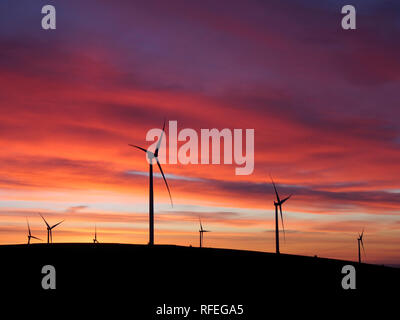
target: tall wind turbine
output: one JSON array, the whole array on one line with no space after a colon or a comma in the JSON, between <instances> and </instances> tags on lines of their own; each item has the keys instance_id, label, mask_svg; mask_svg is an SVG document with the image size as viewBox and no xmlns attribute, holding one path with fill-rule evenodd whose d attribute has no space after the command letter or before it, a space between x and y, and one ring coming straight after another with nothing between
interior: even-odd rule
<instances>
[{"instance_id":1,"label":"tall wind turbine","mask_svg":"<svg viewBox=\"0 0 400 320\"><path fill-rule=\"evenodd\" d=\"M271 176L270 176L274 189L276 197L276 201L274 201L275 211L275 228L276 248L276 253L278 254L280 253L279 248L279 232L278 213L278 208L279 208L282 226L283 232L285 238L285 232L283 220L282 208L282 204L288 200L292 195L292 194L285 198L281 200L278 193L274 182Z\"/></svg>"},{"instance_id":2,"label":"tall wind turbine","mask_svg":"<svg viewBox=\"0 0 400 320\"><path fill-rule=\"evenodd\" d=\"M172 199L169 187L158 158L159 150L164 133L165 127L165 120L164 122L163 129L160 137L157 143L154 153L150 151L136 145L129 144L129 146L136 148L146 153L149 161L149 245L154 245L154 202L153 181L153 160L155 160L162 175L164 181L167 188L171 203L171 207L173 204Z\"/></svg>"},{"instance_id":3,"label":"tall wind turbine","mask_svg":"<svg viewBox=\"0 0 400 320\"><path fill-rule=\"evenodd\" d=\"M361 252L360 243L361 245L365 256L365 251L363 243L363 237L364 229L360 235L359 233L359 238L357 239L358 243L358 257L359 263L363 262L361 260Z\"/></svg>"},{"instance_id":4,"label":"tall wind turbine","mask_svg":"<svg viewBox=\"0 0 400 320\"><path fill-rule=\"evenodd\" d=\"M52 226L49 225L43 216L39 213L40 217L41 216L45 223L47 228L47 244L52 243L52 229L53 229L63 222L65 220L63 220Z\"/></svg>"},{"instance_id":5,"label":"tall wind turbine","mask_svg":"<svg viewBox=\"0 0 400 320\"><path fill-rule=\"evenodd\" d=\"M93 243L97 244L95 243L99 243L97 239L97 228L95 224L95 233L93 241Z\"/></svg>"},{"instance_id":6,"label":"tall wind turbine","mask_svg":"<svg viewBox=\"0 0 400 320\"><path fill-rule=\"evenodd\" d=\"M199 232L200 236L200 248L202 248L203 244L203 234L206 232L210 232L212 231L204 230L201 222L201 219L199 219L200 224L200 228Z\"/></svg>"},{"instance_id":7,"label":"tall wind turbine","mask_svg":"<svg viewBox=\"0 0 400 320\"><path fill-rule=\"evenodd\" d=\"M28 241L27 243L29 246L31 239L41 240L41 239L34 236L32 236L30 227L28 219L27 218L28 233L28 237L27 235Z\"/></svg>"}]
</instances>

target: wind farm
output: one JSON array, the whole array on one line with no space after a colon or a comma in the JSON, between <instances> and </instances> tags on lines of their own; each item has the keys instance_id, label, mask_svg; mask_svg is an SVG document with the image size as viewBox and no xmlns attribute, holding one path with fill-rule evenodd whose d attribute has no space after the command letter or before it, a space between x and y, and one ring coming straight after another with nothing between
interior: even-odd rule
<instances>
[{"instance_id":1,"label":"wind farm","mask_svg":"<svg viewBox=\"0 0 400 320\"><path fill-rule=\"evenodd\" d=\"M128 297L136 301L136 313L146 317L146 313L157 304L162 304L166 296L176 301L199 301L203 298L218 299L222 296L228 301L235 301L239 297L252 312L252 318L262 314L262 300L253 288L254 284L272 289L275 294L271 301L277 306L283 306L279 296L295 299L297 295L306 294L316 302L321 296L335 298L344 296L345 292L340 285L343 281L343 270L350 265L357 269L357 294L371 294L400 285L400 269L364 263L361 258L361 248L365 255L363 238L364 229L358 235L358 262L281 253L280 246L280 225L285 240L285 230L283 205L287 206L294 193L282 197L281 188L270 175L271 184L266 180L263 185L270 187L269 197L265 202L265 211L269 212L275 228L275 252L206 247L204 243L204 234L212 231L204 227L202 217L198 217L199 247L165 244L154 244L154 185L153 162L158 165L162 180L166 187L171 207L173 206L170 188L158 158L165 127L165 121L154 152L135 145L129 145L146 153L149 163L149 209L147 218L149 223L147 244L98 242L97 222L94 226L93 244L85 243L53 242L53 231L66 220L50 225L44 215L38 214L46 225L47 243L30 243L32 239L40 241L32 232L27 218L28 236L28 245L0 245L0 255L8 261L12 262L0 268L0 274L10 274L13 281L6 280L2 282L12 295L15 289L29 291L42 290L34 284L39 281L40 273L35 273L45 261L60 270L57 277L61 289L57 289L57 296L65 299L71 295L81 298L98 296L107 297L107 303L117 304L125 301L129 305L127 296L123 293L126 288L136 288ZM188 288L188 282L193 281L194 273L200 282L192 288ZM213 220L207 214L207 225ZM143 301L143 295L153 297ZM119 272L109 273L116 268ZM295 241L295 237L290 237L291 241ZM162 273L158 270L162 264ZM79 293L75 290L80 286ZM166 214L161 212L160 217ZM213 233L218 237L218 232Z\"/></svg>"},{"instance_id":2,"label":"wind farm","mask_svg":"<svg viewBox=\"0 0 400 320\"><path fill-rule=\"evenodd\" d=\"M163 126L158 137L155 146L154 152L133 144L128 145L143 152L145 152L149 166L148 181L149 181L148 218L148 241L147 246L151 247L155 245L154 227L155 223L154 214L154 179L153 166L155 162L159 169L163 181L167 190L171 207L173 209L173 203L170 188L158 157L165 133L166 120L164 120ZM274 213L275 256L281 255L280 244L280 223L283 235L283 239L286 240L285 224L284 223L283 205L294 195L291 192L288 196L282 197L278 191L277 185L270 174L270 179L273 189L272 197L274 207L274 211L268 210ZM52 225L51 226L40 212L39 215L45 224L46 228L47 244L53 244L53 230L66 220L62 220ZM361 265L362 261L361 248L365 258L365 252L363 239L364 233L364 229L358 235L357 241L358 247L358 264ZM199 226L199 248L204 248L204 234L212 231L204 229L201 217L198 218ZM27 236L28 240L27 244L32 246L31 241L33 239L41 241L41 239L32 235L30 225L27 218L28 235ZM96 247L101 247L99 240L98 242L97 224L95 224L94 231L94 237L92 240ZM106 242L102 244L108 248L114 244ZM220 249L231 253L236 251L231 249ZM259 254L258 252L249 250L249 254ZM64 247L64 244L59 243L57 247ZM68 244L68 246L79 246L79 242L76 245ZM132 244L136 248L141 245L136 244ZM164 243L161 247L168 248ZM313 261L318 256L314 255ZM266 181L264 184L269 185ZM341 263L339 259L337 263ZM120 246L120 244L115 245Z\"/></svg>"},{"instance_id":3,"label":"wind farm","mask_svg":"<svg viewBox=\"0 0 400 320\"><path fill-rule=\"evenodd\" d=\"M14 301L13 317L21 317L19 311L31 311L30 302L43 314L56 319L71 310L73 317L85 317L78 304L86 305L91 318L98 318L90 312L110 309L112 319L182 320L184 315L154 313L161 306L170 305L189 310L188 319L259 320L305 310L305 317L325 318L333 310L341 311L346 303L358 313L367 305L365 297L397 291L400 286L400 122L399 1L367 0L346 4L335 1L286 0L208 1L98 1L53 1L47 5L36 0L0 1L0 148L0 287L3 293L2 307L12 306L4 299ZM223 313L243 309L243 315ZM121 318L117 311L128 310Z\"/></svg>"},{"instance_id":4,"label":"wind farm","mask_svg":"<svg viewBox=\"0 0 400 320\"><path fill-rule=\"evenodd\" d=\"M198 220L199 214L212 233L203 233L207 246L223 248L326 257L359 261L354 237L364 225L368 233L368 263L400 266L398 246L399 180L398 106L397 73L381 61L392 61L398 26L389 15L397 9L375 10L379 0L373 0L360 4L359 17L373 21L365 12L370 12L391 32L392 41L380 36L373 27L364 29L360 42L343 40L341 33L332 33L333 28L340 30L340 8L331 3L314 5L323 18L317 20L304 0L294 7L268 1L234 6L228 0L214 13L206 3L170 3L167 11L146 2L142 10L118 0L95 9L85 6L79 19L65 17L69 27L77 28L76 38L68 35L70 28L48 30L38 27L43 34L57 33L60 41L50 38L49 48L38 42L31 21L40 21L40 9L31 1L26 12L10 1L2 12L5 27L16 22L12 17L21 17L21 27L9 28L10 34L0 35L4 44L1 71L4 96L0 115L2 155L0 159L0 197L3 205L0 210L0 244L26 243L26 216L34 236L49 242L93 242L93 224L102 225L100 243L129 243L199 245ZM52 225L66 218L66 222L50 230L39 228L37 211ZM101 22L112 12L113 30ZM304 28L297 29L299 13L304 19ZM68 12L75 12L74 0L66 5ZM381 52L365 57L366 52L375 52L376 48L383 48ZM324 41L339 44L328 50ZM152 127L164 132L162 138L153 132ZM277 30L277 20L289 22ZM198 19L187 19L188 13L196 13ZM268 172L277 180L271 185ZM315 37L306 42L311 30ZM129 11L131 19L121 19ZM50 79L52 90L45 89ZM175 50L166 50L167 42Z\"/></svg>"}]
</instances>

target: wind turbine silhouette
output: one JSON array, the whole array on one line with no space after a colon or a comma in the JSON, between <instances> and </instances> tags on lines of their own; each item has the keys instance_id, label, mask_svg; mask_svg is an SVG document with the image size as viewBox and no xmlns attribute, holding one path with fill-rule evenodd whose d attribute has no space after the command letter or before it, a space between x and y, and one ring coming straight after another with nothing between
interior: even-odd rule
<instances>
[{"instance_id":1,"label":"wind turbine silhouette","mask_svg":"<svg viewBox=\"0 0 400 320\"><path fill-rule=\"evenodd\" d=\"M278 193L274 182L271 175L270 176L273 185L276 197L276 201L274 201L275 211L275 228L276 248L276 253L278 254L280 253L279 246L279 232L278 213L278 207L280 211L280 212L282 227L284 235L284 239L285 237L285 232L283 220L282 208L282 204L288 200L292 195L291 193L288 197L287 197L281 200Z\"/></svg>"},{"instance_id":2,"label":"wind turbine silhouette","mask_svg":"<svg viewBox=\"0 0 400 320\"><path fill-rule=\"evenodd\" d=\"M41 242L41 239L34 236L32 236L30 227L28 219L27 218L28 233L28 237L27 235L28 240L27 244L29 245L32 238L33 239L40 240Z\"/></svg>"},{"instance_id":3,"label":"wind turbine silhouette","mask_svg":"<svg viewBox=\"0 0 400 320\"><path fill-rule=\"evenodd\" d=\"M93 240L93 243L96 243L94 244L99 243L97 239L97 228L95 224L95 236Z\"/></svg>"},{"instance_id":4,"label":"wind turbine silhouette","mask_svg":"<svg viewBox=\"0 0 400 320\"><path fill-rule=\"evenodd\" d=\"M359 234L359 238L357 239L358 243L358 257L359 263L363 262L361 260L361 252L360 243L361 245L365 256L365 251L363 243L363 238L364 228L361 234Z\"/></svg>"},{"instance_id":5,"label":"wind turbine silhouette","mask_svg":"<svg viewBox=\"0 0 400 320\"><path fill-rule=\"evenodd\" d=\"M200 228L199 232L200 236L200 248L202 248L203 244L203 234L206 232L210 232L212 231L204 230L201 222L201 219L199 219L200 224Z\"/></svg>"},{"instance_id":6,"label":"wind turbine silhouette","mask_svg":"<svg viewBox=\"0 0 400 320\"><path fill-rule=\"evenodd\" d=\"M139 146L135 145L129 144L129 146L136 148L146 153L149 161L149 245L154 245L154 202L153 181L153 160L155 159L164 181L167 188L171 203L172 208L173 206L172 198L169 187L158 158L159 150L164 133L165 127L165 119L161 135L157 143L156 148L154 153Z\"/></svg>"},{"instance_id":7,"label":"wind turbine silhouette","mask_svg":"<svg viewBox=\"0 0 400 320\"><path fill-rule=\"evenodd\" d=\"M47 244L52 243L52 229L53 229L66 220L63 220L52 226L49 225L43 216L39 213L40 217L41 216L45 223L47 227Z\"/></svg>"}]
</instances>

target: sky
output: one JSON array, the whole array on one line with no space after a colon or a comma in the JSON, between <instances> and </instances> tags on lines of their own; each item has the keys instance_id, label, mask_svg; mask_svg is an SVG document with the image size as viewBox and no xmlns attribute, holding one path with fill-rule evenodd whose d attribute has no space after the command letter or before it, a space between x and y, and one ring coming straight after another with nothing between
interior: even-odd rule
<instances>
[{"instance_id":1,"label":"sky","mask_svg":"<svg viewBox=\"0 0 400 320\"><path fill-rule=\"evenodd\" d=\"M178 121L178 129L255 129L255 171L250 175L235 176L235 165L163 164L174 203L172 208L159 171L155 167L155 243L199 246L199 217L210 232L205 235L204 246L274 252L274 193L269 176L273 176L282 197L294 193L284 205L285 240L281 237L281 252L351 260L357 260L357 236L364 228L365 260L371 263L400 265L400 111L399 104L400 60L400 4L393 1L351 1L357 11L357 30L343 30L341 9L348 1L281 0L263 1L51 1L56 8L57 30L43 30L41 8L50 1L2 1L0 8L0 244L26 243L27 217L34 236L46 239L45 226L38 213L42 213L51 224L66 219L53 233L55 242L91 242L96 224L99 242L148 243L148 165L143 153L129 147L129 143L146 147L152 143L145 141L148 130L162 127L163 119Z\"/></svg>"}]
</instances>

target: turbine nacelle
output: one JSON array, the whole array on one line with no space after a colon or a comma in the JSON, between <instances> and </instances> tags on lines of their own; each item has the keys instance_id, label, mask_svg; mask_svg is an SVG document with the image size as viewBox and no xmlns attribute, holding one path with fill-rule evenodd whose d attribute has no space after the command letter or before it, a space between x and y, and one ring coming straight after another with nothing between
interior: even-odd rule
<instances>
[{"instance_id":1,"label":"turbine nacelle","mask_svg":"<svg viewBox=\"0 0 400 320\"><path fill-rule=\"evenodd\" d=\"M154 158L158 158L157 157L155 154L155 153L152 152L147 150L146 153L147 153L147 157L150 163L153 163Z\"/></svg>"}]
</instances>

